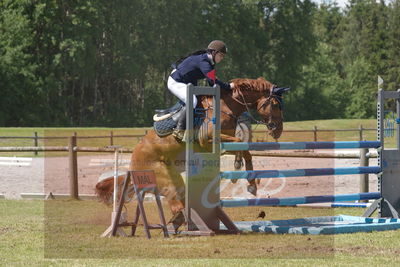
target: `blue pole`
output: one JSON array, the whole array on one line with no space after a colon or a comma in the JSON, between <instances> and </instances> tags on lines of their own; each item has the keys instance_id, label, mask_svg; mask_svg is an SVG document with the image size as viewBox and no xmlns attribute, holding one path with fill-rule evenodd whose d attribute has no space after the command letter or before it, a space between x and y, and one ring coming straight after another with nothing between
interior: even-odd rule
<instances>
[{"instance_id":1,"label":"blue pole","mask_svg":"<svg viewBox=\"0 0 400 267\"><path fill-rule=\"evenodd\" d=\"M271 178L292 177L313 176L336 175L341 175L364 174L374 173L376 174L381 172L381 168L377 166L370 166L366 167L355 167L333 168L324 168L302 169L276 170L263 170L241 171L225 171L220 173L222 179L243 179L266 178Z\"/></svg>"},{"instance_id":2,"label":"blue pole","mask_svg":"<svg viewBox=\"0 0 400 267\"><path fill-rule=\"evenodd\" d=\"M274 150L282 150L305 149L342 149L365 148L378 148L382 145L379 141L337 141L335 142L252 142L254 143L249 142L227 143L221 143L221 150L230 151L242 151L251 150L255 151Z\"/></svg>"},{"instance_id":3,"label":"blue pole","mask_svg":"<svg viewBox=\"0 0 400 267\"><path fill-rule=\"evenodd\" d=\"M225 200L221 200L221 205L224 207L233 207L256 206L294 206L299 204L318 203L334 202L343 201L355 201L371 199L377 199L381 198L380 192L374 192L370 193L358 193L354 194L332 195L310 196L298 197L276 198L268 198L246 199L239 199Z\"/></svg>"}]
</instances>

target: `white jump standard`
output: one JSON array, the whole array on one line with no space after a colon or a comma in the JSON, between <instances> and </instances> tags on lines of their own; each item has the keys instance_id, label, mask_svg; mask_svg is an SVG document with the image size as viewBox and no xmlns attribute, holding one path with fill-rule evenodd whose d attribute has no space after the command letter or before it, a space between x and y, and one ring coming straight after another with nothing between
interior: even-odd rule
<instances>
[{"instance_id":1,"label":"white jump standard","mask_svg":"<svg viewBox=\"0 0 400 267\"><path fill-rule=\"evenodd\" d=\"M239 230L260 229L254 221L253 227L249 227L253 222L244 222L233 224L220 207L251 206L255 205L278 206L294 206L298 204L358 200L377 199L363 215L369 217L375 209L379 209L379 217L397 218L400 211L400 163L400 91L385 91L379 88L377 110L377 141L343 142L311 142L257 143L220 143L219 132L219 99L218 90L188 86L188 96L190 100L192 95L214 95L214 122L213 151L209 153L195 153L193 104L189 103L187 110L187 121L189 137L187 141L186 160L186 197L185 216L189 223L187 230L197 234L210 234L217 233L224 229L229 229L233 234ZM373 173L379 175L378 192L342 195L318 196L284 198L260 199L220 200L219 191L220 179L242 179L311 176L359 174L362 173ZM378 148L378 166L364 167L334 168L301 169L289 170L265 170L220 172L220 151L260 150L304 149L317 149ZM400 229L400 221L396 219L378 221L369 219L356 219L346 216L339 218L331 218L329 224L313 233L341 233L362 231ZM383 124L384 104L386 99L395 99L397 107L397 149L384 148ZM287 232L291 232L290 224L285 224ZM310 233L307 229L295 233ZM340 221L340 225L331 224L335 221ZM286 223L279 221L280 226ZM322 223L314 218L314 222ZM221 222L227 226L222 226ZM268 229L263 225L264 229Z\"/></svg>"}]
</instances>

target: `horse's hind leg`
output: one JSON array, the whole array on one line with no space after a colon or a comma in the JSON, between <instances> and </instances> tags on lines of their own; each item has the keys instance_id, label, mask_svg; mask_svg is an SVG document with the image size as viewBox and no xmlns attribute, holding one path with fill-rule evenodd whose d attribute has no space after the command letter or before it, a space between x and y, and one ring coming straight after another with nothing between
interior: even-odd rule
<instances>
[{"instance_id":1,"label":"horse's hind leg","mask_svg":"<svg viewBox=\"0 0 400 267\"><path fill-rule=\"evenodd\" d=\"M175 163L167 163L161 162L156 165L154 169L157 179L158 188L161 195L165 196L168 202L171 211L174 215L182 210L183 210L185 201L184 197L185 191L185 185L182 178L180 174L172 164Z\"/></svg>"},{"instance_id":2,"label":"horse's hind leg","mask_svg":"<svg viewBox=\"0 0 400 267\"><path fill-rule=\"evenodd\" d=\"M181 176L173 162L168 164L163 164L164 166L158 169L158 174L157 178L159 186L161 187L162 193L166 198L168 202L171 212L173 216L168 223L168 227L169 231L177 232L178 228L185 223L184 211L185 201L185 185Z\"/></svg>"}]
</instances>

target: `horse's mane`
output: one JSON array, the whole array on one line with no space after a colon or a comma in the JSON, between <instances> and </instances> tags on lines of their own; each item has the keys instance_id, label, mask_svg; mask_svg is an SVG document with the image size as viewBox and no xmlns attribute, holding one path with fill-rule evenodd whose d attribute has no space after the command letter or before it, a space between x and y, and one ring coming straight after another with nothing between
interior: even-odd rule
<instances>
[{"instance_id":1,"label":"horse's mane","mask_svg":"<svg viewBox=\"0 0 400 267\"><path fill-rule=\"evenodd\" d=\"M263 93L267 93L266 95L270 94L271 90L274 86L275 85L266 80L262 77L260 77L256 79L242 78L236 78L229 81L234 83L234 87L232 91L230 90L221 90L221 98L223 94L228 95L232 95L233 92L237 92L238 91L242 92L244 94L248 94L252 92ZM209 99L213 97L211 96L201 96L199 103L199 104L205 99Z\"/></svg>"},{"instance_id":2,"label":"horse's mane","mask_svg":"<svg viewBox=\"0 0 400 267\"><path fill-rule=\"evenodd\" d=\"M243 92L247 92L251 91L256 92L270 92L272 87L274 86L273 84L261 77L255 79L239 78L231 80L235 85L234 90L239 90Z\"/></svg>"}]
</instances>

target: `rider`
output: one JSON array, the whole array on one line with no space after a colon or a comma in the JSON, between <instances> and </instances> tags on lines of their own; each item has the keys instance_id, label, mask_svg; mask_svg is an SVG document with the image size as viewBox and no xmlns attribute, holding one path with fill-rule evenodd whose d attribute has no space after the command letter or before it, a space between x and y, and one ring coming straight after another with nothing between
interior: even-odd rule
<instances>
[{"instance_id":1,"label":"rider","mask_svg":"<svg viewBox=\"0 0 400 267\"><path fill-rule=\"evenodd\" d=\"M174 69L171 73L168 80L168 89L183 102L187 104L186 86L190 83L196 86L198 80L206 78L207 82L212 87L215 83L224 89L232 89L234 85L233 83L226 83L221 81L216 78L215 69L215 64L221 62L227 52L227 48L224 42L219 40L213 40L208 46L206 50L200 50L192 53L187 56L180 59L173 65ZM183 138L186 126L186 108L184 107L181 111L177 123L177 125L173 132L173 136L180 142ZM197 101L196 95L193 99L193 106L196 107Z\"/></svg>"}]
</instances>

